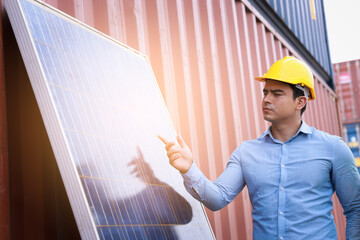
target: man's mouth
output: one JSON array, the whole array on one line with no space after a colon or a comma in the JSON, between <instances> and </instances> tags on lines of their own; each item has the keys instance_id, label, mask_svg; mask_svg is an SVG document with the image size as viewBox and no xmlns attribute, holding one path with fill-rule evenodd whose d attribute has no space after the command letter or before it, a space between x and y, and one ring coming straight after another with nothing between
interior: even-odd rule
<instances>
[{"instance_id":1,"label":"man's mouth","mask_svg":"<svg viewBox=\"0 0 360 240\"><path fill-rule=\"evenodd\" d=\"M263 111L273 111L273 109L268 107L263 107Z\"/></svg>"}]
</instances>

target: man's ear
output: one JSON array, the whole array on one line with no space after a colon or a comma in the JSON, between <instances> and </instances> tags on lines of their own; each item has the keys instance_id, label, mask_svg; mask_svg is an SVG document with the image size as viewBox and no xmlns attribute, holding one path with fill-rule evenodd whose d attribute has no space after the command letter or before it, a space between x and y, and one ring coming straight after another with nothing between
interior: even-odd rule
<instances>
[{"instance_id":1,"label":"man's ear","mask_svg":"<svg viewBox=\"0 0 360 240\"><path fill-rule=\"evenodd\" d=\"M296 103L296 108L297 110L301 110L307 103L308 100L307 99L305 96L299 96L298 98L297 96Z\"/></svg>"}]
</instances>

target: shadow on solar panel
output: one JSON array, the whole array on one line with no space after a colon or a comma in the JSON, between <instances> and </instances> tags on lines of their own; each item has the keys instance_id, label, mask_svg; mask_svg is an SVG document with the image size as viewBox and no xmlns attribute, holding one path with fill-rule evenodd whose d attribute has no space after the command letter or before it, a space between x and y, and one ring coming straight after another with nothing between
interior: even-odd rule
<instances>
[{"instance_id":1,"label":"shadow on solar panel","mask_svg":"<svg viewBox=\"0 0 360 240\"><path fill-rule=\"evenodd\" d=\"M158 133L175 142L175 133L165 105L147 58L143 55L41 2L25 0L6 0L5 5L41 112L81 236L85 239L213 239L213 234L203 207L185 191L180 174L169 165L163 145L157 138Z\"/></svg>"},{"instance_id":2,"label":"shadow on solar panel","mask_svg":"<svg viewBox=\"0 0 360 240\"><path fill-rule=\"evenodd\" d=\"M124 191L128 182L116 182L116 180L82 176L83 185L87 185L88 189L86 193L88 199L97 199L94 201L100 201L93 205L106 206L101 209L93 210L96 226L103 229L107 227L107 230L101 232L104 236L109 235L120 235L125 238L132 239L138 238L159 239L163 238L170 239L177 239L178 237L172 226L183 224L188 224L192 219L192 209L190 204L178 193L170 186L160 180L155 176L150 164L145 161L140 149L138 147L138 155L128 164L132 169L131 173L142 182L146 185L142 190L136 193L130 193L128 197L118 197L115 193ZM108 199L112 199L113 208L109 208ZM118 219L119 224L112 220ZM104 197L97 198L97 194ZM110 197L109 194L115 194ZM119 226L122 228L113 228ZM112 215L112 218L107 217Z\"/></svg>"}]
</instances>

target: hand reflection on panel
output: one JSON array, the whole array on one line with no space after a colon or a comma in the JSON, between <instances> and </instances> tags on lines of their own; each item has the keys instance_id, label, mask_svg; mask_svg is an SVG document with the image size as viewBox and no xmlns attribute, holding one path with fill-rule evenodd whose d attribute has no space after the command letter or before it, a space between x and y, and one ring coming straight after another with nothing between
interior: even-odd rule
<instances>
[{"instance_id":1,"label":"hand reflection on panel","mask_svg":"<svg viewBox=\"0 0 360 240\"><path fill-rule=\"evenodd\" d=\"M134 167L131 173L142 180L147 186L147 189L142 192L147 191L147 194L152 193L154 198L154 201L158 209L159 217L162 223L173 224L185 224L190 222L192 218L192 210L190 204L170 186L156 178L150 164L145 161L142 153L139 147L137 147L138 157L133 159L128 165ZM156 191L149 189L152 186L156 186Z\"/></svg>"},{"instance_id":2,"label":"hand reflection on panel","mask_svg":"<svg viewBox=\"0 0 360 240\"><path fill-rule=\"evenodd\" d=\"M134 158L133 159L128 165L128 166L132 166L134 167L130 174L132 174L136 177L140 179L146 184L157 184L161 183L154 175L154 173L149 163L145 162L144 159L143 155L139 147L137 145L137 149L138 157Z\"/></svg>"},{"instance_id":3,"label":"hand reflection on panel","mask_svg":"<svg viewBox=\"0 0 360 240\"><path fill-rule=\"evenodd\" d=\"M91 205L94 206L93 212L95 223L99 230L100 239L179 239L173 226L190 223L192 216L192 209L189 203L169 185L161 181L155 176L150 164L145 161L142 153L139 147L137 147L137 156L127 165L131 168L131 174L140 180L145 187L144 189L137 193L125 198L117 198L110 192L116 189L123 191L129 191L132 187L133 182L123 183L105 180L99 180L102 178L82 178L83 182L87 187L87 195Z\"/></svg>"},{"instance_id":4,"label":"hand reflection on panel","mask_svg":"<svg viewBox=\"0 0 360 240\"><path fill-rule=\"evenodd\" d=\"M146 189L139 193L136 197L142 197L142 199L148 199L148 201L139 201L144 204L139 204L140 212L147 211L152 218L159 220L159 223L163 225L162 229L158 229L157 231L162 231L150 237L155 239L155 235L158 237L165 234L167 239L175 239L177 238L171 226L189 223L192 218L192 210L190 204L170 186L156 178L150 164L144 160L144 157L139 147L137 147L138 157L134 158L129 164L133 168L131 173L142 181L147 186Z\"/></svg>"}]
</instances>

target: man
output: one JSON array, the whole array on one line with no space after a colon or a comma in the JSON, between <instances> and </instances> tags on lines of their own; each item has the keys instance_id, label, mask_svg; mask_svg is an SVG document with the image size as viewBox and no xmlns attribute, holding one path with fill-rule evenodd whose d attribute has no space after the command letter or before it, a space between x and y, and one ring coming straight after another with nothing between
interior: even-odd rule
<instances>
[{"instance_id":1,"label":"man","mask_svg":"<svg viewBox=\"0 0 360 240\"><path fill-rule=\"evenodd\" d=\"M344 213L347 219L346 239L360 239L360 179L353 156L350 150L340 138L315 129L301 120L301 114L305 110L307 101L315 99L313 76L309 68L301 61L293 57L286 57L273 64L265 75L255 79L265 82L264 95L262 104L264 119L271 122L271 127L256 139L244 142L233 152L225 170L212 184L193 163L192 153L179 135L177 143L169 142L164 138L159 136L165 144L170 164L181 172L188 192L210 209L215 211L224 207L236 197L246 184L248 188L250 198L253 208L253 239L337 239L336 229L331 211L332 207L331 197L335 190L344 209Z\"/></svg>"}]
</instances>

